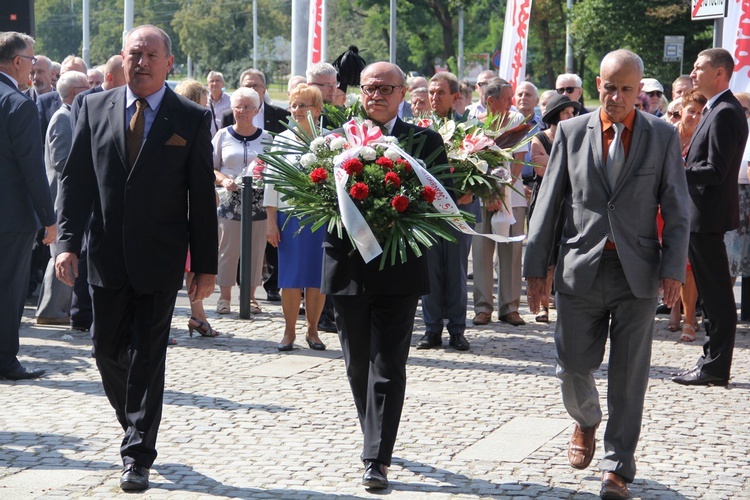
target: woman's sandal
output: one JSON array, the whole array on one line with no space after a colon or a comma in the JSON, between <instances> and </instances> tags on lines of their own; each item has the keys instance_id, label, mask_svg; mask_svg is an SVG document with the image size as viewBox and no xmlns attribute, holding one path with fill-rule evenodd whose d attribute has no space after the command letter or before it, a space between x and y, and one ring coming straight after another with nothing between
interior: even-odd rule
<instances>
[{"instance_id":1,"label":"woman's sandal","mask_svg":"<svg viewBox=\"0 0 750 500\"><path fill-rule=\"evenodd\" d=\"M696 334L695 327L691 324L687 323L682 325L682 333L679 339L682 342L692 342L696 340Z\"/></svg>"},{"instance_id":2,"label":"woman's sandal","mask_svg":"<svg viewBox=\"0 0 750 500\"><path fill-rule=\"evenodd\" d=\"M193 336L193 332L196 331L203 337L217 337L221 335L221 333L213 329L208 322L204 322L193 317L189 318L188 327L191 338Z\"/></svg>"},{"instance_id":3,"label":"woman's sandal","mask_svg":"<svg viewBox=\"0 0 750 500\"><path fill-rule=\"evenodd\" d=\"M216 310L218 314L230 314L231 312L230 301L225 299L219 299L217 302L217 306Z\"/></svg>"},{"instance_id":4,"label":"woman's sandal","mask_svg":"<svg viewBox=\"0 0 750 500\"><path fill-rule=\"evenodd\" d=\"M548 308L544 307L540 307L540 312L536 315L535 320L537 322L544 323L548 323L549 321L549 313Z\"/></svg>"}]
</instances>

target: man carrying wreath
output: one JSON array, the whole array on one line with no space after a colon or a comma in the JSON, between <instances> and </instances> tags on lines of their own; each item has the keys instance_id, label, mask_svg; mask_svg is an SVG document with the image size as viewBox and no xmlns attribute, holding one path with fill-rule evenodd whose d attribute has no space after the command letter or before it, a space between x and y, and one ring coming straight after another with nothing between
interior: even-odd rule
<instances>
[{"instance_id":1,"label":"man carrying wreath","mask_svg":"<svg viewBox=\"0 0 750 500\"><path fill-rule=\"evenodd\" d=\"M322 293L332 296L336 317L336 322L349 379L364 439L361 457L365 465L362 483L366 488L381 489L388 487L387 469L390 465L405 395L406 365L418 299L429 292L428 266L426 255L418 257L408 248L407 264L398 260L394 263L387 262L381 271L379 258L366 263L350 243L348 235L338 238L336 234L328 233L324 245ZM360 75L361 100L369 118L391 136L404 137L413 132L417 138L424 137L424 142L416 157L425 160L436 150L440 150L434 164L447 164L448 160L439 134L404 122L396 115L406 93L405 75L397 65L379 61L366 67Z\"/></svg>"}]
</instances>

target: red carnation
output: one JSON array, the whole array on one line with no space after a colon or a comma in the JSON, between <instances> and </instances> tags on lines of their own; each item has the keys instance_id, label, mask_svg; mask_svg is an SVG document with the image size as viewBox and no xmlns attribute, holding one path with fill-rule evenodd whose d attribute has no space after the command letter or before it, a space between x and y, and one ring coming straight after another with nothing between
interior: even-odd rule
<instances>
[{"instance_id":1,"label":"red carnation","mask_svg":"<svg viewBox=\"0 0 750 500\"><path fill-rule=\"evenodd\" d=\"M426 186L422 189L421 194L422 198L429 203L433 202L436 196L436 192L433 187L427 186Z\"/></svg>"},{"instance_id":2,"label":"red carnation","mask_svg":"<svg viewBox=\"0 0 750 500\"><path fill-rule=\"evenodd\" d=\"M402 165L404 169L408 172L410 172L412 169L410 163L402 158L399 158L397 161L398 164Z\"/></svg>"},{"instance_id":3,"label":"red carnation","mask_svg":"<svg viewBox=\"0 0 750 500\"><path fill-rule=\"evenodd\" d=\"M351 188L349 193L353 199L360 201L366 199L369 194L369 187L365 183L361 182L356 182Z\"/></svg>"},{"instance_id":4,"label":"red carnation","mask_svg":"<svg viewBox=\"0 0 750 500\"><path fill-rule=\"evenodd\" d=\"M343 163L342 168L350 175L355 175L360 173L363 169L363 165L361 161L357 158L353 158L348 160Z\"/></svg>"},{"instance_id":5,"label":"red carnation","mask_svg":"<svg viewBox=\"0 0 750 500\"><path fill-rule=\"evenodd\" d=\"M390 170L393 169L394 165L393 161L390 159L386 157L381 157L377 159L375 163L382 167L386 170Z\"/></svg>"},{"instance_id":6,"label":"red carnation","mask_svg":"<svg viewBox=\"0 0 750 500\"><path fill-rule=\"evenodd\" d=\"M399 188L401 184L401 180L396 172L386 172L384 180L385 184L390 187Z\"/></svg>"},{"instance_id":7,"label":"red carnation","mask_svg":"<svg viewBox=\"0 0 750 500\"><path fill-rule=\"evenodd\" d=\"M396 195L392 200L391 205L399 212L404 212L408 208L409 202L408 197L401 195Z\"/></svg>"},{"instance_id":8,"label":"red carnation","mask_svg":"<svg viewBox=\"0 0 750 500\"><path fill-rule=\"evenodd\" d=\"M310 174L311 180L315 183L321 183L326 180L328 176L327 172L324 168L320 167L314 169Z\"/></svg>"}]
</instances>

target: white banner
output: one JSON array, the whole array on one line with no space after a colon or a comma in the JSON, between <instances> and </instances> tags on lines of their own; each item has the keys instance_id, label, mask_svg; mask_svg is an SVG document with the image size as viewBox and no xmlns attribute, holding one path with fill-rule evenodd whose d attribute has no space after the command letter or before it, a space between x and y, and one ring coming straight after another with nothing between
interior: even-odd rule
<instances>
[{"instance_id":1,"label":"white banner","mask_svg":"<svg viewBox=\"0 0 750 500\"><path fill-rule=\"evenodd\" d=\"M326 35L324 27L325 21L325 0L310 0L309 22L308 35L308 67L313 64L324 61L326 56Z\"/></svg>"},{"instance_id":2,"label":"white banner","mask_svg":"<svg viewBox=\"0 0 750 500\"><path fill-rule=\"evenodd\" d=\"M529 23L532 0L508 0L507 3L500 62L498 75L509 82L515 89L519 83L525 81Z\"/></svg>"},{"instance_id":3,"label":"white banner","mask_svg":"<svg viewBox=\"0 0 750 500\"><path fill-rule=\"evenodd\" d=\"M730 87L733 92L750 92L750 0L727 0L727 16L724 21L722 47L727 50L733 55L735 64L734 73L730 82Z\"/></svg>"}]
</instances>

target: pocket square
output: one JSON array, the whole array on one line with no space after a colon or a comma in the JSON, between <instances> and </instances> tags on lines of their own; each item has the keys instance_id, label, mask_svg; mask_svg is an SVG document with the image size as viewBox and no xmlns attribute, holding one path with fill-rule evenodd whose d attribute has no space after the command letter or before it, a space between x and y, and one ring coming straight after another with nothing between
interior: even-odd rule
<instances>
[{"instance_id":1,"label":"pocket square","mask_svg":"<svg viewBox=\"0 0 750 500\"><path fill-rule=\"evenodd\" d=\"M165 145L168 146L185 146L187 142L186 140L177 134L173 134L166 142Z\"/></svg>"}]
</instances>

